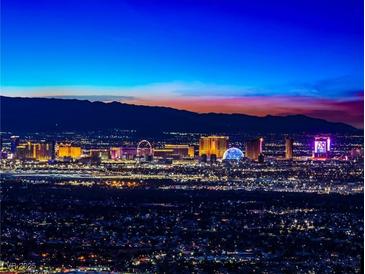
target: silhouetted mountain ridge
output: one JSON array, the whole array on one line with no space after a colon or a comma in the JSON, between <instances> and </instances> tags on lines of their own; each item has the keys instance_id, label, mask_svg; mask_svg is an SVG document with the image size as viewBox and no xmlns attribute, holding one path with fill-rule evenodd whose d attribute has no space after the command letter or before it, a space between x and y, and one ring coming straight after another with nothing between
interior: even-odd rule
<instances>
[{"instance_id":1,"label":"silhouetted mountain ridge","mask_svg":"<svg viewBox=\"0 0 365 274\"><path fill-rule=\"evenodd\" d=\"M314 133L339 133L360 131L354 127L341 123L334 123L301 115L277 116L268 115L264 117L260 117L243 114L199 113L165 107L142 106L116 102L107 103L73 99L6 97L1 95L1 131L63 131L67 130L74 131L103 130L116 128L125 129L134 129L141 132L181 131L188 132L199 132L252 133L256 132L265 133L299 133L303 132Z\"/></svg>"}]
</instances>

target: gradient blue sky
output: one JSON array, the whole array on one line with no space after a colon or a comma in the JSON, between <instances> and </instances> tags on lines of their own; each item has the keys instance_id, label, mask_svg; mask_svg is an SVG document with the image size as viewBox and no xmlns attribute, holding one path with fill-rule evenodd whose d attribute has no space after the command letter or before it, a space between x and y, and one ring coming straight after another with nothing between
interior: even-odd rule
<instances>
[{"instance_id":1,"label":"gradient blue sky","mask_svg":"<svg viewBox=\"0 0 365 274\"><path fill-rule=\"evenodd\" d=\"M331 120L342 121L361 126L363 114L350 113L363 105L363 1L357 0L335 1L213 1L180 1L54 0L50 1L14 0L2 0L1 17L1 72L2 94L13 96L66 96L106 100L111 98L127 102L151 105L164 105L200 111L237 112L259 115L300 113ZM239 102L232 106L232 100Z\"/></svg>"}]
</instances>

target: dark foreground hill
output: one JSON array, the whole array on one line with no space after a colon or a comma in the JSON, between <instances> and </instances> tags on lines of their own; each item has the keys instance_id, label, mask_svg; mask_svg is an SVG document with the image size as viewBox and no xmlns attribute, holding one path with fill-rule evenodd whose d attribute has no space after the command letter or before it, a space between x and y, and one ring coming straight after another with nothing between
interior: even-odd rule
<instances>
[{"instance_id":1,"label":"dark foreground hill","mask_svg":"<svg viewBox=\"0 0 365 274\"><path fill-rule=\"evenodd\" d=\"M190 132L210 132L243 133L257 132L264 133L270 132L275 133L299 133L303 132L314 133L349 133L359 131L353 127L342 123L334 123L301 115L259 117L240 114L229 114L207 113L203 114L163 107L141 106L115 102L110 103L96 102L91 102L83 100L36 98L18 98L1 96L1 131L61 131L68 130L73 131L104 130L116 128L123 129L134 129L141 132L181 131Z\"/></svg>"}]
</instances>

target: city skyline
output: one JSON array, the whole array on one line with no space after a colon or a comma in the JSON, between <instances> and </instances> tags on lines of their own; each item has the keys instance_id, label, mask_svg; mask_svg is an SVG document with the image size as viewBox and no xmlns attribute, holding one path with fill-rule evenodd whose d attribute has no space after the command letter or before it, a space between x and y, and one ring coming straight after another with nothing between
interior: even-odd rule
<instances>
[{"instance_id":1,"label":"city skyline","mask_svg":"<svg viewBox=\"0 0 365 274\"><path fill-rule=\"evenodd\" d=\"M364 227L364 4L357 0L338 1L320 0L277 1L197 0L148 1L143 0L2 0L0 12L0 85L0 130L1 236L0 273L333 273L363 273Z\"/></svg>"},{"instance_id":2,"label":"city skyline","mask_svg":"<svg viewBox=\"0 0 365 274\"><path fill-rule=\"evenodd\" d=\"M200 112L242 113L261 116L274 115L302 114L331 121L347 123L363 129L363 4L356 1L341 3L306 1L292 3L281 1L275 3L223 1L209 2L174 1L169 3L157 1L152 4L144 1L110 1L106 4L101 1L78 2L68 1L3 1L1 41L2 49L1 72L2 94L10 96L62 97L106 101L120 101L133 104L166 106Z\"/></svg>"}]
</instances>

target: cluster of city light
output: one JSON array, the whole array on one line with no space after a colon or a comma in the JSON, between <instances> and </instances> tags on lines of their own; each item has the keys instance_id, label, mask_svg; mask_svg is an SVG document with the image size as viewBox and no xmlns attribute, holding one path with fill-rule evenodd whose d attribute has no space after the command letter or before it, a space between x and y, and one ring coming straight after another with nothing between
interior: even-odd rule
<instances>
[{"instance_id":1,"label":"cluster of city light","mask_svg":"<svg viewBox=\"0 0 365 274\"><path fill-rule=\"evenodd\" d=\"M75 145L71 143L59 143L43 141L39 142L20 142L19 136L12 136L10 152L2 150L1 159L35 160L40 161L58 160L71 162L76 160L82 163L86 163L102 161L136 160L143 161L152 161L153 159L178 160L185 160L194 159L203 162L214 162L218 160L228 161L232 160L239 161L243 159L247 159L260 162L264 162L264 138L260 137L246 141L244 147L244 151L238 147L230 147L229 142L229 137L225 136L217 136L213 135L200 137L198 150L194 144L164 144L161 146L153 147L151 142L144 140L139 141L136 146L131 145L125 146L114 146L99 148L85 148L79 145ZM315 136L312 154L312 159L319 160L323 160L331 158L331 139L327 136ZM294 157L294 139L287 137L284 139L285 148L284 152L286 156L281 159L292 160ZM351 152L356 154L355 150ZM356 153L361 154L363 151Z\"/></svg>"}]
</instances>

